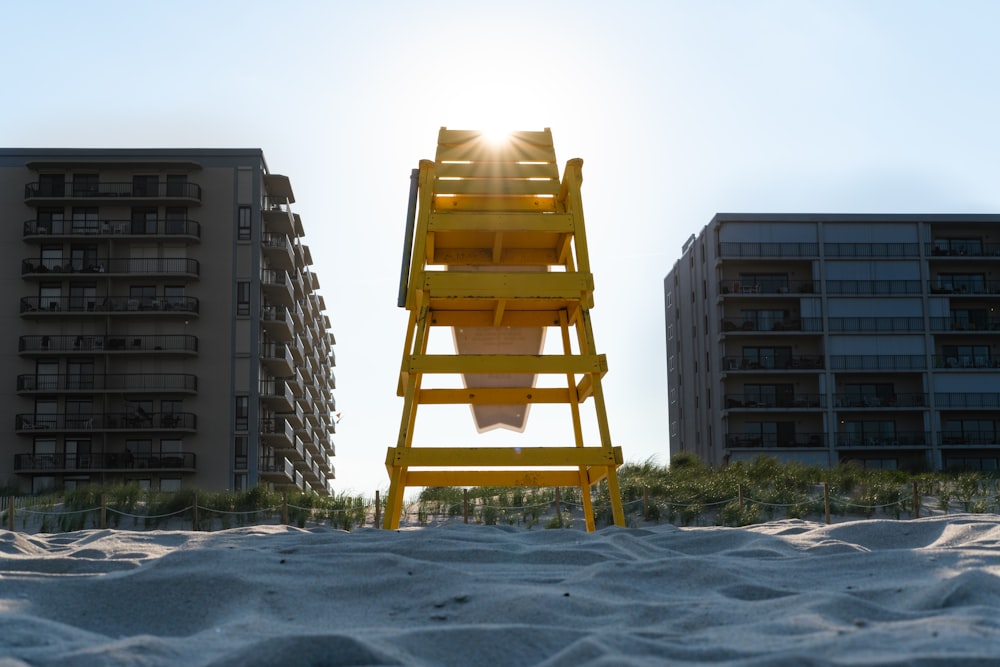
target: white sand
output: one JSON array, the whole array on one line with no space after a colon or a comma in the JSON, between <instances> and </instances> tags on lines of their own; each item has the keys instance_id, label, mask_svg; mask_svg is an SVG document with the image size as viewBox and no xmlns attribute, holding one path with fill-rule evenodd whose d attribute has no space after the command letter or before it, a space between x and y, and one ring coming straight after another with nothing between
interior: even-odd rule
<instances>
[{"instance_id":1,"label":"white sand","mask_svg":"<svg viewBox=\"0 0 1000 667\"><path fill-rule=\"evenodd\" d=\"M36 535L0 532L0 666L153 665L488 665L768 665L1000 665L1000 516L955 515L906 521L855 521L830 526L791 519L748 528L608 528L595 532L455 525L398 531L317 529L265 526L210 533L102 530Z\"/></svg>"}]
</instances>

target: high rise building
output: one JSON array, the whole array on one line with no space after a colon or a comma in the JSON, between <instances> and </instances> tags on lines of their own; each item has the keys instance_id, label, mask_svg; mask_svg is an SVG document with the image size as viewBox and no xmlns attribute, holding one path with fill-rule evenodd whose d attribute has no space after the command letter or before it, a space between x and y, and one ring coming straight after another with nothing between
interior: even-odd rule
<instances>
[{"instance_id":1,"label":"high rise building","mask_svg":"<svg viewBox=\"0 0 1000 667\"><path fill-rule=\"evenodd\" d=\"M0 324L0 355L6 375L0 376L0 482L25 492L95 483L134 482L151 489L172 490L183 485L212 490L251 488L260 484L330 493L333 478L334 338L299 216L291 210L294 197L288 177L270 173L260 149L1 149L0 154L0 206L9 235L0 246L5 316Z\"/></svg>"},{"instance_id":2,"label":"high rise building","mask_svg":"<svg viewBox=\"0 0 1000 667\"><path fill-rule=\"evenodd\" d=\"M692 235L665 281L670 454L687 451L714 465L762 454L824 466L855 460L866 467L915 470L998 469L1000 446L1000 215L813 215L719 214L696 236Z\"/></svg>"}]
</instances>

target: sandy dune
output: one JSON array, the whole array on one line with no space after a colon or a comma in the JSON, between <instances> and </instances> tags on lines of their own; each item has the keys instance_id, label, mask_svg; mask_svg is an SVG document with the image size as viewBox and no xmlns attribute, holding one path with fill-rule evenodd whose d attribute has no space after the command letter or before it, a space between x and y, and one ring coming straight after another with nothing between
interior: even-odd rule
<instances>
[{"instance_id":1,"label":"sandy dune","mask_svg":"<svg viewBox=\"0 0 1000 667\"><path fill-rule=\"evenodd\" d=\"M907 521L856 521L828 526L791 519L747 528L679 528L668 525L586 532L458 525L396 531L317 529L264 526L211 533L101 530L62 534L0 533L0 667L19 665L332 665L742 665L1000 665L1000 516L953 515Z\"/></svg>"}]
</instances>

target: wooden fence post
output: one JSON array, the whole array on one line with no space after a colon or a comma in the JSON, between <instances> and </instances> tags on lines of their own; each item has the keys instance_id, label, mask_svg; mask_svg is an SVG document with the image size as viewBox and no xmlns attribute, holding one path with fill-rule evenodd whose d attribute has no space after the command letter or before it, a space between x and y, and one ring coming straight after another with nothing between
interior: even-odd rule
<instances>
[{"instance_id":1,"label":"wooden fence post","mask_svg":"<svg viewBox=\"0 0 1000 667\"><path fill-rule=\"evenodd\" d=\"M463 489L463 515L464 523L468 524L469 517L468 494L468 489Z\"/></svg>"},{"instance_id":2,"label":"wooden fence post","mask_svg":"<svg viewBox=\"0 0 1000 667\"><path fill-rule=\"evenodd\" d=\"M914 481L912 484L913 492L913 514L914 518L919 518L921 510L920 505L920 497L918 487L918 482Z\"/></svg>"},{"instance_id":3,"label":"wooden fence post","mask_svg":"<svg viewBox=\"0 0 1000 667\"><path fill-rule=\"evenodd\" d=\"M648 487L644 486L643 489L643 518L649 517L648 492Z\"/></svg>"},{"instance_id":4,"label":"wooden fence post","mask_svg":"<svg viewBox=\"0 0 1000 667\"><path fill-rule=\"evenodd\" d=\"M556 513L557 517L559 517L561 522L561 502L560 487L555 487L555 505Z\"/></svg>"},{"instance_id":5,"label":"wooden fence post","mask_svg":"<svg viewBox=\"0 0 1000 667\"><path fill-rule=\"evenodd\" d=\"M100 529L105 529L107 525L106 503L106 499L105 494L102 493L100 503L101 501L100 512Z\"/></svg>"},{"instance_id":6,"label":"wooden fence post","mask_svg":"<svg viewBox=\"0 0 1000 667\"><path fill-rule=\"evenodd\" d=\"M198 504L197 491L193 494L192 517L192 531L198 531Z\"/></svg>"},{"instance_id":7,"label":"wooden fence post","mask_svg":"<svg viewBox=\"0 0 1000 667\"><path fill-rule=\"evenodd\" d=\"M825 519L827 526L831 523L830 505L829 488L827 482L823 482L824 507Z\"/></svg>"},{"instance_id":8,"label":"wooden fence post","mask_svg":"<svg viewBox=\"0 0 1000 667\"><path fill-rule=\"evenodd\" d=\"M288 525L288 510L287 495L287 491L282 491L281 513L281 517L282 525Z\"/></svg>"},{"instance_id":9,"label":"wooden fence post","mask_svg":"<svg viewBox=\"0 0 1000 667\"><path fill-rule=\"evenodd\" d=\"M8 499L8 527L10 532L14 532L15 524L15 497L11 495Z\"/></svg>"},{"instance_id":10,"label":"wooden fence post","mask_svg":"<svg viewBox=\"0 0 1000 667\"><path fill-rule=\"evenodd\" d=\"M375 501L374 520L375 528L378 529L381 525L380 491L377 488L375 491Z\"/></svg>"},{"instance_id":11,"label":"wooden fence post","mask_svg":"<svg viewBox=\"0 0 1000 667\"><path fill-rule=\"evenodd\" d=\"M738 506L740 514L742 515L744 511L744 489L742 484L738 484Z\"/></svg>"}]
</instances>

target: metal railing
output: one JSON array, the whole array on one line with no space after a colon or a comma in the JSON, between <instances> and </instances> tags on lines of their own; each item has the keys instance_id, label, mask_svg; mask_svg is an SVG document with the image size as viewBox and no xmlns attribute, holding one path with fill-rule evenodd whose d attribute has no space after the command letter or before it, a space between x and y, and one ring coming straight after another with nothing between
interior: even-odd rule
<instances>
[{"instance_id":1,"label":"metal railing","mask_svg":"<svg viewBox=\"0 0 1000 667\"><path fill-rule=\"evenodd\" d=\"M759 331L772 332L822 332L822 318L817 317L795 318L787 318L779 320L767 318L751 318L744 315L739 317L727 317L722 320L722 331L727 332L755 332Z\"/></svg>"},{"instance_id":2,"label":"metal railing","mask_svg":"<svg viewBox=\"0 0 1000 667\"><path fill-rule=\"evenodd\" d=\"M825 395L816 393L801 393L774 395L762 395L757 393L727 394L724 397L726 409L751 408L825 408Z\"/></svg>"},{"instance_id":3,"label":"metal railing","mask_svg":"<svg viewBox=\"0 0 1000 667\"><path fill-rule=\"evenodd\" d=\"M188 315L199 313L199 300L195 297L184 297L176 296L153 298L141 298L121 296L95 297L82 296L50 297L21 297L20 302L20 314L68 313L86 313L175 312Z\"/></svg>"},{"instance_id":4,"label":"metal railing","mask_svg":"<svg viewBox=\"0 0 1000 667\"><path fill-rule=\"evenodd\" d=\"M170 198L187 199L200 201L202 196L200 184L186 182L111 182L83 183L68 181L62 182L31 182L26 185L24 193L25 199L45 198L106 198L115 197L138 198Z\"/></svg>"},{"instance_id":5,"label":"metal railing","mask_svg":"<svg viewBox=\"0 0 1000 667\"><path fill-rule=\"evenodd\" d=\"M19 432L57 431L142 430L183 430L188 431L197 429L197 414L186 412L166 412L140 413L136 411L113 412L88 414L16 414L15 419L15 430Z\"/></svg>"},{"instance_id":6,"label":"metal railing","mask_svg":"<svg viewBox=\"0 0 1000 667\"><path fill-rule=\"evenodd\" d=\"M922 317L832 317L827 320L829 331L839 333L915 332L924 330L924 321Z\"/></svg>"},{"instance_id":7,"label":"metal railing","mask_svg":"<svg viewBox=\"0 0 1000 667\"><path fill-rule=\"evenodd\" d=\"M80 220L69 219L44 221L34 219L23 222L23 237L98 236L184 236L201 238L201 226L198 221L187 219L162 218L151 220L118 219Z\"/></svg>"},{"instance_id":8,"label":"metal railing","mask_svg":"<svg viewBox=\"0 0 1000 667\"><path fill-rule=\"evenodd\" d=\"M196 454L192 452L167 453L156 455L138 455L126 451L118 453L37 454L15 454L14 469L18 472L40 471L123 470L145 469L150 470L193 470L196 466Z\"/></svg>"},{"instance_id":9,"label":"metal railing","mask_svg":"<svg viewBox=\"0 0 1000 667\"><path fill-rule=\"evenodd\" d=\"M830 370L925 370L927 365L926 357L922 355L831 355L830 360Z\"/></svg>"},{"instance_id":10,"label":"metal railing","mask_svg":"<svg viewBox=\"0 0 1000 667\"><path fill-rule=\"evenodd\" d=\"M918 257L920 253L920 243L824 243L823 248L825 257L862 257L866 258L875 257Z\"/></svg>"},{"instance_id":11,"label":"metal railing","mask_svg":"<svg viewBox=\"0 0 1000 667\"><path fill-rule=\"evenodd\" d=\"M764 435L756 434L726 434L726 447L745 448L796 447L803 448L820 448L824 446L825 433L820 432L806 432L787 435L768 434Z\"/></svg>"},{"instance_id":12,"label":"metal railing","mask_svg":"<svg viewBox=\"0 0 1000 667\"><path fill-rule=\"evenodd\" d=\"M778 358L760 358L752 360L736 356L727 356L723 358L723 371L762 370L791 370L824 369L824 358L820 355L804 355Z\"/></svg>"},{"instance_id":13,"label":"metal railing","mask_svg":"<svg viewBox=\"0 0 1000 667\"><path fill-rule=\"evenodd\" d=\"M779 258L788 257L819 257L819 247L817 243L778 243L756 242L720 242L719 247L719 256L727 258L740 257L752 258L759 257Z\"/></svg>"},{"instance_id":14,"label":"metal railing","mask_svg":"<svg viewBox=\"0 0 1000 667\"><path fill-rule=\"evenodd\" d=\"M32 335L19 337L19 352L82 352L90 354L103 351L149 352L182 352L193 353L198 351L198 337L191 335L110 335Z\"/></svg>"},{"instance_id":15,"label":"metal railing","mask_svg":"<svg viewBox=\"0 0 1000 667\"><path fill-rule=\"evenodd\" d=\"M879 280L826 280L823 287L829 295L855 295L859 296L882 295L921 295L921 280L884 279Z\"/></svg>"},{"instance_id":16,"label":"metal railing","mask_svg":"<svg viewBox=\"0 0 1000 667\"><path fill-rule=\"evenodd\" d=\"M136 373L80 374L41 375L27 374L17 376L17 392L86 391L167 391L190 392L197 391L197 376L192 374L172 373Z\"/></svg>"},{"instance_id":17,"label":"metal railing","mask_svg":"<svg viewBox=\"0 0 1000 667\"><path fill-rule=\"evenodd\" d=\"M834 408L922 408L928 405L926 393L897 393L885 396L869 395L861 395L854 393L838 393L833 396Z\"/></svg>"},{"instance_id":18,"label":"metal railing","mask_svg":"<svg viewBox=\"0 0 1000 667\"><path fill-rule=\"evenodd\" d=\"M124 275L165 274L169 275L184 274L199 276L200 268L198 260L187 258L105 258L85 260L71 259L60 260L39 257L39 258L24 258L21 263L21 275L32 275L71 274L77 273L94 274L120 274Z\"/></svg>"}]
</instances>

